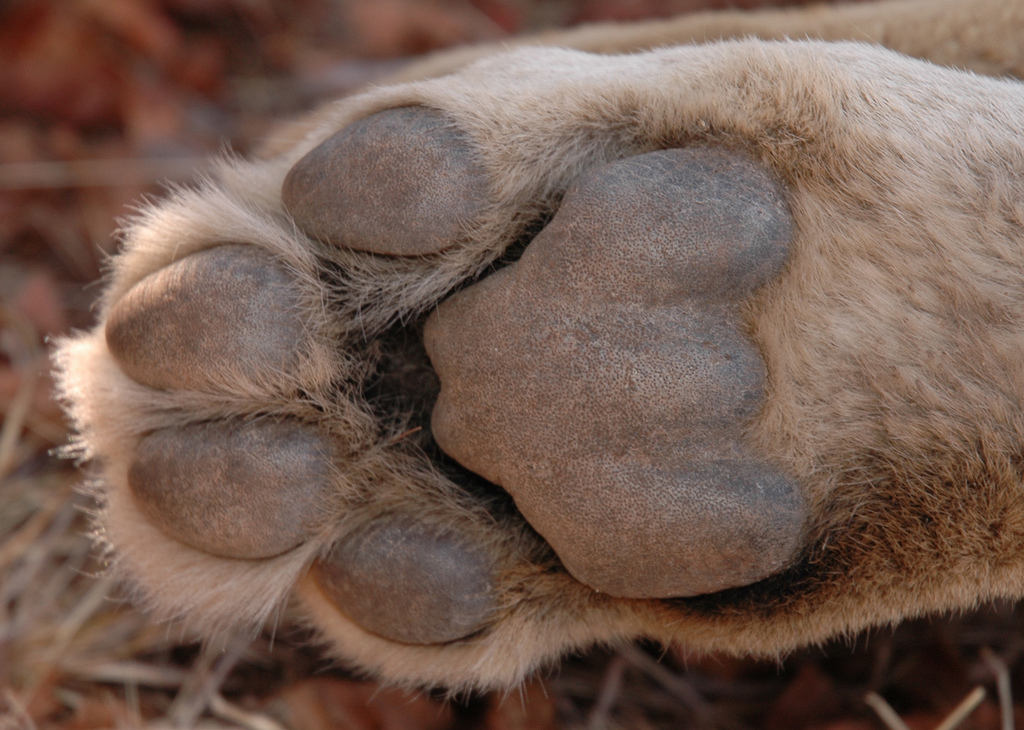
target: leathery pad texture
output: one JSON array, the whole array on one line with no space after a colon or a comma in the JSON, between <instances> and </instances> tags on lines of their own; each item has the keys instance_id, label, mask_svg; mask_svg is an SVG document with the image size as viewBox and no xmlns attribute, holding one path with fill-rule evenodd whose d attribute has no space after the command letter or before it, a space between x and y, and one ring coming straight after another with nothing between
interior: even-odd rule
<instances>
[{"instance_id":1,"label":"leathery pad texture","mask_svg":"<svg viewBox=\"0 0 1024 730\"><path fill-rule=\"evenodd\" d=\"M282 188L282 202L304 232L340 246L381 254L414 256L435 253L457 244L465 226L475 218L486 199L480 194L486 183L484 171L473 155L464 134L438 113L419 107L406 107L366 118L346 127L312 150L290 170ZM406 143L412 136L418 141L414 146Z\"/></svg>"},{"instance_id":2,"label":"leathery pad texture","mask_svg":"<svg viewBox=\"0 0 1024 730\"><path fill-rule=\"evenodd\" d=\"M207 633L241 624L252 628L279 615L289 598L342 659L395 681L480 687L512 685L541 664L578 647L642 636L694 648L772 655L870 625L1021 592L1024 576L1020 459L1024 370L1024 249L1020 245L1024 100L1017 85L942 69L864 45L744 41L611 57L536 47L482 61L452 76L374 90L325 110L304 141L272 160L222 162L214 177L148 208L125 232L94 330L62 341L56 354L62 392L79 433L78 455L94 460L98 537L110 547L112 562L164 616L185 617ZM616 382L660 391L644 407L618 393L619 406L642 414L637 431L661 450L674 429L687 448L660 454L676 479L653 483L652 494L682 483L694 516L750 518L744 541L776 548L748 577L727 562L683 576L691 591L710 575L725 585L775 572L754 582L686 598L614 598L577 580L501 489L443 455L429 425L438 382L419 338L430 312L448 297L427 329L439 364L462 337L453 324L477 331L496 360L517 360L501 329L534 361L497 401L512 412L561 377L570 401L573 362L606 392ZM415 160L418 186L467 203L423 229L436 234L424 250L377 240L373 227L340 240L323 228L354 188L330 190L328 170L347 160L349 180L388 180L373 157L346 157L354 135L393 161ZM545 503L507 455L531 443L494 442L493 454L471 454L475 440L438 414L439 437L484 475L505 482L528 511ZM581 432L554 434L567 465L579 433L620 450L603 460L643 471L656 462L629 461L640 440L598 407ZM474 385L461 369L480 366L484 352L442 366L442 385L468 397L500 381L502 362ZM633 513L635 492L610 490L579 509L594 510L608 535ZM652 216L622 185L655 200L676 176L702 181L683 210L668 203ZM618 371L572 349L589 341L645 367ZM519 307L484 333L493 294ZM682 391L675 413L655 380L626 379L630 373L665 373L664 392ZM660 362L636 328L687 357ZM675 169L677 147L718 161ZM637 246L635 263L616 256L612 233ZM664 555L672 545L642 524L638 536ZM420 223L396 211L384 228L415 230ZM588 241L605 265L566 255ZM744 473L776 495L743 492ZM571 475L584 493L606 477ZM573 402L552 423L584 419ZM709 505L711 484L722 488L721 512ZM384 190L386 208L411 199ZM787 241L779 185L792 223ZM597 501L622 499L602 516ZM674 219L683 237L662 235ZM485 428L505 427L500 413Z\"/></svg>"},{"instance_id":3,"label":"leathery pad texture","mask_svg":"<svg viewBox=\"0 0 1024 730\"><path fill-rule=\"evenodd\" d=\"M609 595L640 598L698 595L754 582L783 568L796 556L804 517L802 499L792 481L754 452L743 436L762 403L765 367L741 328L740 303L783 268L792 231L780 184L759 165L731 151L696 149L652 152L588 171L568 192L554 218L515 263L445 301L426 323L425 343L442 385L431 423L439 446L467 467L509 491L527 520L546 538L574 577Z\"/></svg>"}]
</instances>

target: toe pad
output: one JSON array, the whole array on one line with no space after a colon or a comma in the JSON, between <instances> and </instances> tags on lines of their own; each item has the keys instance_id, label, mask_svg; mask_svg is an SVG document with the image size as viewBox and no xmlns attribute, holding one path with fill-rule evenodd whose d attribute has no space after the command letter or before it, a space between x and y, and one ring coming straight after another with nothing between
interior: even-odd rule
<instances>
[{"instance_id":1,"label":"toe pad","mask_svg":"<svg viewBox=\"0 0 1024 730\"><path fill-rule=\"evenodd\" d=\"M156 431L142 439L128 473L128 484L143 514L164 533L180 541L214 555L235 558L266 558L285 552L312 536L322 520L323 501L329 488L329 444L312 428L288 421L218 421Z\"/></svg>"},{"instance_id":2,"label":"toe pad","mask_svg":"<svg viewBox=\"0 0 1024 730\"><path fill-rule=\"evenodd\" d=\"M420 256L445 250L455 244L484 204L486 179L466 137L438 112L420 106L388 110L349 125L312 150L291 169L283 185L282 200L299 227L311 236L340 246L373 253L403 256Z\"/></svg>"},{"instance_id":3,"label":"toe pad","mask_svg":"<svg viewBox=\"0 0 1024 730\"><path fill-rule=\"evenodd\" d=\"M335 546L330 554L315 565L314 575L322 589L341 610L365 629L392 640L413 644L426 644L450 642L474 633L484 625L493 607L492 580L486 557L451 535L410 519L386 516L372 523L361 532L347 538Z\"/></svg>"},{"instance_id":4,"label":"toe pad","mask_svg":"<svg viewBox=\"0 0 1024 730\"><path fill-rule=\"evenodd\" d=\"M124 372L136 381L155 388L204 390L240 380L273 378L294 368L304 331L292 277L267 254L253 247L225 245L192 254L143 279L125 294L110 311L105 331L108 348Z\"/></svg>"}]
</instances>

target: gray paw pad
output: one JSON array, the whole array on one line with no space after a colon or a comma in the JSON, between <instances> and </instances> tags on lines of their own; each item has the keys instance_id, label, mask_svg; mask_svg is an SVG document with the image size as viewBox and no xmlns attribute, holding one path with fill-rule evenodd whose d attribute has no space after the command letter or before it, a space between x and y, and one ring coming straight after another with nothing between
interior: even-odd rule
<instances>
[{"instance_id":1,"label":"gray paw pad","mask_svg":"<svg viewBox=\"0 0 1024 730\"><path fill-rule=\"evenodd\" d=\"M510 491L526 519L546 538L573 576L598 590L622 597L664 597L702 594L756 581L787 566L798 549L805 508L795 485L746 445L744 431L760 408L766 371L760 356L741 331L740 306L747 294L782 270L791 236L790 219L778 181L764 168L738 153L696 149L660 151L617 162L589 172L568 192L557 215L517 262L452 297L429 319L424 341L443 386L433 414L433 432L440 446L462 464Z\"/></svg>"},{"instance_id":2,"label":"gray paw pad","mask_svg":"<svg viewBox=\"0 0 1024 730\"><path fill-rule=\"evenodd\" d=\"M250 247L226 245L192 254L143 279L118 301L108 316L105 332L108 348L126 374L140 383L159 389L205 389L240 378L268 378L294 367L304 330L298 311L293 279L268 254Z\"/></svg>"},{"instance_id":3,"label":"gray paw pad","mask_svg":"<svg viewBox=\"0 0 1024 730\"><path fill-rule=\"evenodd\" d=\"M142 513L166 535L211 554L231 558L267 558L283 553L311 537L322 526L323 502L330 485L330 444L314 429L296 422L263 420L259 421L219 421L159 430L143 438L128 471L128 484Z\"/></svg>"},{"instance_id":4,"label":"gray paw pad","mask_svg":"<svg viewBox=\"0 0 1024 730\"><path fill-rule=\"evenodd\" d=\"M486 201L486 177L465 136L438 112L422 107L404 107L378 113L342 129L302 158L290 171L281 189L284 205L301 229L311 236L339 246L378 254L417 256L443 251L455 244Z\"/></svg>"},{"instance_id":5,"label":"gray paw pad","mask_svg":"<svg viewBox=\"0 0 1024 730\"><path fill-rule=\"evenodd\" d=\"M428 644L454 641L476 632L486 623L494 607L491 570L483 551L476 550L456 537L408 518L389 515L378 519L362 531L337 544L328 556L314 564L314 576L325 593L342 611L365 629L389 639L411 644Z\"/></svg>"}]
</instances>

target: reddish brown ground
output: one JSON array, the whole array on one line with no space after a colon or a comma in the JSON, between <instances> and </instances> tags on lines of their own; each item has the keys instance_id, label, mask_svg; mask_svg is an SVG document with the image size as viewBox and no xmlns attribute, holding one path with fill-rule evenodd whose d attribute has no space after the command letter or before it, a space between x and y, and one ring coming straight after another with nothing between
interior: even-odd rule
<instances>
[{"instance_id":1,"label":"reddish brown ground","mask_svg":"<svg viewBox=\"0 0 1024 730\"><path fill-rule=\"evenodd\" d=\"M474 696L451 701L382 689L326 664L293 633L238 642L224 652L204 648L179 630L153 624L128 604L109 599L121 595L100 573L80 512L88 504L72 492L79 473L48 452L65 441L65 428L45 374L46 337L88 324L104 255L114 249L114 223L160 180L186 180L204 157L228 145L241 153L257 144L272 122L380 76L410 56L448 45L585 21L649 17L709 7L764 5L760 0L185 0L10 0L0 3L0 417L0 728L88 729L170 722L180 726L240 726L261 730L481 728L508 730L583 727L696 727L853 730L884 727L863 697L879 692L912 729L933 728L978 685L987 695L961 727L1004 728L1013 718L1000 711L998 683L1022 697L1022 614L1002 605L960 618L914 622L790 657L779 665L712 657L699 659L646 647L581 655L509 696Z\"/></svg>"}]
</instances>

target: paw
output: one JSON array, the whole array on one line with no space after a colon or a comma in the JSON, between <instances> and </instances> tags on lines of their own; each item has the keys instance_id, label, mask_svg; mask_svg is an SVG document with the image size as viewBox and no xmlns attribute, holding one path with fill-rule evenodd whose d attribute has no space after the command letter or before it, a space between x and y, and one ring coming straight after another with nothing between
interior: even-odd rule
<instances>
[{"instance_id":1,"label":"paw","mask_svg":"<svg viewBox=\"0 0 1024 730\"><path fill-rule=\"evenodd\" d=\"M208 630L267 621L292 597L342 658L397 681L483 687L513 684L540 664L579 646L641 636L704 648L770 654L872 624L1018 591L1024 568L1010 547L1024 540L1010 455L1024 433L1017 421L1024 339L1004 335L1024 318L1024 305L1000 292L1024 290L1015 219L986 197L1022 188L991 185L968 197L967 159L998 179L1015 180L1007 117L913 103L901 78L968 98L998 85L857 46L747 42L612 58L536 49L482 62L455 76L376 91L336 106L306 142L277 159L223 164L216 179L149 209L130 229L111 276L97 329L62 344L57 355L66 402L80 432L79 452L97 463L98 535L110 548L114 563L163 614L188 618ZM968 128L987 141L967 156L920 142L922 123L949 142Z\"/></svg>"}]
</instances>

